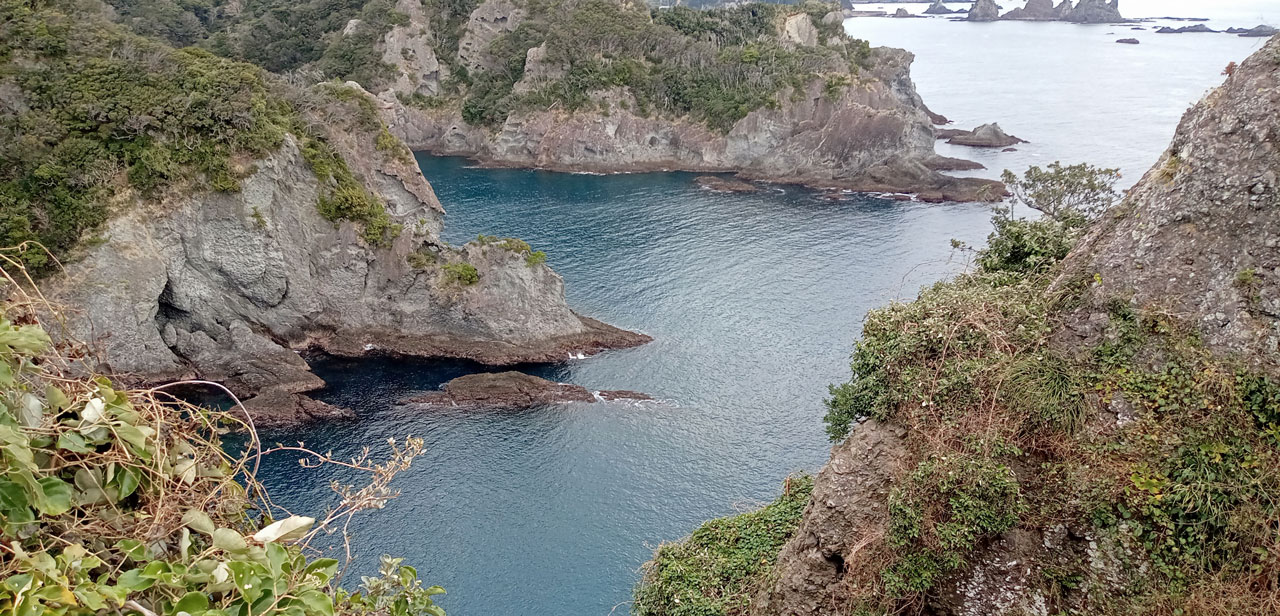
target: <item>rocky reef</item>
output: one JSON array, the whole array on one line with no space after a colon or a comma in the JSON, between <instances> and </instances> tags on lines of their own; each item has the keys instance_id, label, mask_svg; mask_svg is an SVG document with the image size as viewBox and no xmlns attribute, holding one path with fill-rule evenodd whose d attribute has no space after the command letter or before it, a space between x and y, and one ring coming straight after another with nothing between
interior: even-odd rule
<instances>
[{"instance_id":1,"label":"rocky reef","mask_svg":"<svg viewBox=\"0 0 1280 616\"><path fill-rule=\"evenodd\" d=\"M950 129L939 131L937 136L941 139L945 138L948 143L973 147L996 148L1003 148L1027 142L1015 136L1008 135L997 123L990 123L981 125L970 131L955 129Z\"/></svg>"},{"instance_id":2,"label":"rocky reef","mask_svg":"<svg viewBox=\"0 0 1280 616\"><path fill-rule=\"evenodd\" d=\"M400 404L423 408L441 407L471 409L521 410L536 406L573 402L592 403L602 400L612 401L627 400L651 400L650 396L637 392L621 390L592 391L578 385L554 382L519 372L509 371L498 373L479 373L456 378L444 384L441 390L403 399Z\"/></svg>"}]
</instances>

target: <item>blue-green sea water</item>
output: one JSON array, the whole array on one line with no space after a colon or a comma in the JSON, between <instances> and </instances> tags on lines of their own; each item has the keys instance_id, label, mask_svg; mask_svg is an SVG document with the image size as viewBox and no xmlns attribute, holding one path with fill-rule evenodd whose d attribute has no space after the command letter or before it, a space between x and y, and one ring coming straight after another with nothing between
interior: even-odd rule
<instances>
[{"instance_id":1,"label":"blue-green sea water","mask_svg":"<svg viewBox=\"0 0 1280 616\"><path fill-rule=\"evenodd\" d=\"M446 240L459 244L481 233L518 236L549 253L549 263L565 278L569 302L581 313L654 336L651 345L553 365L520 367L537 375L597 389L633 389L649 393L660 402L564 405L519 412L408 411L392 405L397 399L481 367L462 363L376 359L319 361L315 369L330 385L317 397L357 410L359 419L266 435L267 441L298 441L342 456L410 434L426 439L427 453L396 484L404 493L385 508L355 519L360 570L368 571L382 552L405 556L427 582L448 588L440 602L452 616L601 616L628 613L630 591L656 544L684 536L704 519L730 514L774 498L788 473L818 470L830 451L821 420L826 385L848 378L848 355L867 310L895 298L913 297L921 285L962 268L968 255L952 252L950 238L981 244L988 230L988 209L974 204L931 205L849 195L836 202L804 189L771 187L754 194L718 194L699 189L690 174L584 175L470 168L462 159L419 157L447 210ZM329 471L299 470L294 454L267 457L261 475L278 501L297 511L314 511L328 503Z\"/></svg>"}]
</instances>

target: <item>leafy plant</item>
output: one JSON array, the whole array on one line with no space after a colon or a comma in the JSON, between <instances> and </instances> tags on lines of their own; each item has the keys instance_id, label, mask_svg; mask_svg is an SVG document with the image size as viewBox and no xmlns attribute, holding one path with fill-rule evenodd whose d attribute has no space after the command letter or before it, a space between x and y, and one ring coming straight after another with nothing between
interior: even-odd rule
<instances>
[{"instance_id":1,"label":"leafy plant","mask_svg":"<svg viewBox=\"0 0 1280 616\"><path fill-rule=\"evenodd\" d=\"M474 265L464 262L447 263L442 268L445 281L456 283L463 286L468 286L478 283L480 277L478 272Z\"/></svg>"}]
</instances>

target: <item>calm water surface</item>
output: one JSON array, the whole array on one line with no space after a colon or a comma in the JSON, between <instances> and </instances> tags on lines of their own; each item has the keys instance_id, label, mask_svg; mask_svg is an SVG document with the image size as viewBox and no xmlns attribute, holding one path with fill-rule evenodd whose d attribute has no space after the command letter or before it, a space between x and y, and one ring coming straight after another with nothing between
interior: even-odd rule
<instances>
[{"instance_id":1,"label":"calm water surface","mask_svg":"<svg viewBox=\"0 0 1280 616\"><path fill-rule=\"evenodd\" d=\"M405 556L428 582L450 590L441 603L452 616L600 616L627 613L630 590L655 544L686 535L697 523L772 499L787 473L818 469L829 453L821 422L825 385L848 378L847 357L866 311L891 299L912 297L920 286L964 268L964 254L952 254L950 238L980 244L987 232L988 211L980 205L903 203L860 196L832 202L803 189L781 188L748 195L718 195L697 189L688 173L597 176L470 168L460 159L418 157L448 211L445 239L460 244L479 233L520 236L546 252L565 280L570 303L582 313L655 336L648 346L555 365L521 367L536 375L598 389L623 388L649 392L661 402L554 406L525 412L416 412L395 408L394 400L481 368L466 363L328 359L315 367L330 385L318 397L357 410L355 420L266 435L267 440L296 441L343 456L407 433L426 439L428 452L398 483L404 496L355 522L360 572L368 572L381 552ZM845 26L875 43L909 47L918 54L915 79L928 104L965 126L993 120L1034 143L986 160L993 170L1061 159L1122 166L1132 179L1162 151L1182 110L1214 82L1226 61L1242 59L1259 42L1231 37L1176 38L1132 48L1115 45L1109 30L1054 24L996 24L994 28L934 20L862 19ZM265 460L262 476L280 502L302 512L326 506L331 471L301 471L290 455Z\"/></svg>"}]
</instances>

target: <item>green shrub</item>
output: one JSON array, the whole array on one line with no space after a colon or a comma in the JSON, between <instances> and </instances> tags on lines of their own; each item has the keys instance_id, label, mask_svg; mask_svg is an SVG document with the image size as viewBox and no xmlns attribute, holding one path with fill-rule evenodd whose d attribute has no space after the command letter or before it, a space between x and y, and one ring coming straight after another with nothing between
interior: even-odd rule
<instances>
[{"instance_id":1,"label":"green shrub","mask_svg":"<svg viewBox=\"0 0 1280 616\"><path fill-rule=\"evenodd\" d=\"M529 253L526 257L526 264L530 267L536 267L545 264L547 261L547 254L543 251L535 251Z\"/></svg>"},{"instance_id":2,"label":"green shrub","mask_svg":"<svg viewBox=\"0 0 1280 616\"><path fill-rule=\"evenodd\" d=\"M444 281L459 284L463 286L468 286L478 283L480 277L478 271L474 265L464 262L457 262L443 265Z\"/></svg>"},{"instance_id":3,"label":"green shrub","mask_svg":"<svg viewBox=\"0 0 1280 616\"><path fill-rule=\"evenodd\" d=\"M795 531L813 488L813 478L806 476L789 478L784 485L783 494L775 501L758 510L706 522L682 542L665 544L658 549L653 560L645 565L643 579L635 591L633 613L639 616L719 616L741 613L749 607L753 584L769 571L783 545Z\"/></svg>"}]
</instances>

